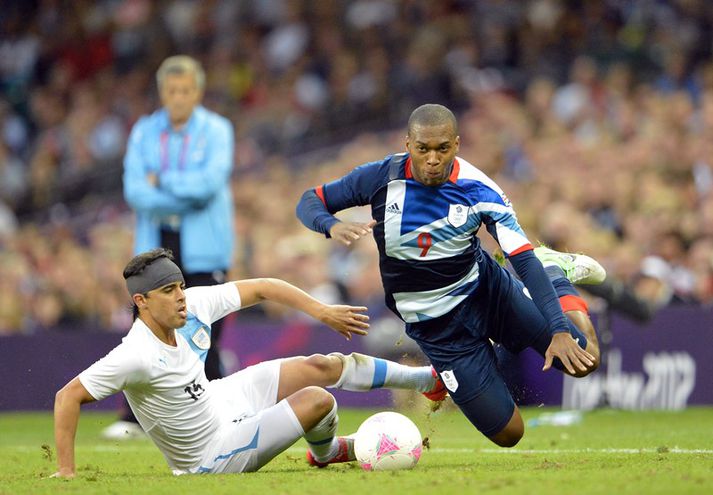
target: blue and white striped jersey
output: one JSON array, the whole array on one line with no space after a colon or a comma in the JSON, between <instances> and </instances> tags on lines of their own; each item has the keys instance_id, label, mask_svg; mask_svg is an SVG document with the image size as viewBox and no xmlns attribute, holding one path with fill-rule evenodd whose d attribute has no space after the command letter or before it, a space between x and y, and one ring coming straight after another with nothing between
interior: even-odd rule
<instances>
[{"instance_id":1,"label":"blue and white striped jersey","mask_svg":"<svg viewBox=\"0 0 713 495\"><path fill-rule=\"evenodd\" d=\"M483 224L496 240L507 257L532 248L519 223L509 201L497 184L476 167L461 158L456 158L448 181L439 187L430 187L419 183L412 177L410 156L405 153L388 156L381 161L368 163L357 168L342 178L319 187L314 190L330 214L354 206L371 205L373 218L377 221L374 232L380 255L380 265L387 306L406 322L413 323L438 317L450 311L474 291L479 282L478 263L481 247L476 235ZM312 229L326 233L336 220L329 224L313 222Z\"/></svg>"}]
</instances>

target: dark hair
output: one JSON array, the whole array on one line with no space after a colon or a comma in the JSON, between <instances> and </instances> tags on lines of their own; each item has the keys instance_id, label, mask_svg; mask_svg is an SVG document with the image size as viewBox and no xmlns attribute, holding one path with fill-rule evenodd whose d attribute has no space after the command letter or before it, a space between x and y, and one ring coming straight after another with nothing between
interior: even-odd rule
<instances>
[{"instance_id":1,"label":"dark hair","mask_svg":"<svg viewBox=\"0 0 713 495\"><path fill-rule=\"evenodd\" d=\"M172 261L174 258L171 250L163 248L157 248L137 255L128 262L123 271L123 276L125 280L132 276L140 273L149 265L160 258L167 258ZM138 318L139 312L138 306L132 301L132 317L134 321Z\"/></svg>"},{"instance_id":2,"label":"dark hair","mask_svg":"<svg viewBox=\"0 0 713 495\"><path fill-rule=\"evenodd\" d=\"M415 109L411 114L408 121L408 132L410 136L415 126L437 126L449 124L453 127L454 134L458 135L458 126L456 116L446 107L439 104L424 104Z\"/></svg>"},{"instance_id":3,"label":"dark hair","mask_svg":"<svg viewBox=\"0 0 713 495\"><path fill-rule=\"evenodd\" d=\"M165 257L172 261L174 260L173 254L171 250L163 248L158 248L139 254L130 260L125 267L123 272L123 276L125 280L132 276L140 273L149 265L158 259Z\"/></svg>"}]
</instances>

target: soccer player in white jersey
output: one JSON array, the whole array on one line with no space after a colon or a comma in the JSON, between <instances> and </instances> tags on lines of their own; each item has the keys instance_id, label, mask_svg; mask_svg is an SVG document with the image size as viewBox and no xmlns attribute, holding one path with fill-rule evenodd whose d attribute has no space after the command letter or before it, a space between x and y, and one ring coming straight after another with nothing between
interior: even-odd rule
<instances>
[{"instance_id":1,"label":"soccer player in white jersey","mask_svg":"<svg viewBox=\"0 0 713 495\"><path fill-rule=\"evenodd\" d=\"M599 284L607 274L592 257L559 253L544 247L533 248L519 224L510 201L496 183L478 168L457 155L460 142L456 118L448 108L431 103L415 109L409 118L405 152L359 166L343 177L305 192L297 207L297 215L307 227L348 245L373 232L379 250L381 275L388 307L405 322L407 334L417 342L441 377L451 397L475 427L496 444L507 447L515 445L525 433L522 418L498 370L491 341L499 343L515 354L530 346L544 356L544 371L554 366L573 376L584 376L597 368L599 357L598 341L584 302L571 284ZM497 241L520 279L498 265L482 247L476 234L483 225ZM333 215L349 207L370 205L373 220L367 223L342 222Z\"/></svg>"},{"instance_id":2,"label":"soccer player in white jersey","mask_svg":"<svg viewBox=\"0 0 713 495\"><path fill-rule=\"evenodd\" d=\"M123 390L142 428L161 451L174 474L195 473L228 473L256 471L303 436L309 444L308 461L315 466L354 460L353 439L335 436L338 422L336 401L323 387L360 391L383 387L414 389L432 395L444 387L429 367L410 367L356 353L293 357L260 363L221 379L206 380L203 361L210 345L210 324L229 313L267 299L300 310L327 325L348 339L355 335L365 335L369 325L365 307L323 304L298 288L278 279L254 279L186 289L183 275L172 259L170 250L156 249L134 257L127 265L123 274L134 305L135 321L122 343L67 384L56 394L54 414L58 469L54 476L70 478L75 476L74 444L81 404L102 399Z\"/></svg>"}]
</instances>

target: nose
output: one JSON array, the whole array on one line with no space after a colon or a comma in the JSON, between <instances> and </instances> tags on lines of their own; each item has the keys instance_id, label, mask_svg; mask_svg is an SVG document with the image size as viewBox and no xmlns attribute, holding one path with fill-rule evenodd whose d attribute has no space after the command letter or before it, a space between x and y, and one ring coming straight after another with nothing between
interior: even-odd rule
<instances>
[{"instance_id":1,"label":"nose","mask_svg":"<svg viewBox=\"0 0 713 495\"><path fill-rule=\"evenodd\" d=\"M437 152L433 150L428 153L426 161L428 165L434 165L438 164L439 160Z\"/></svg>"}]
</instances>

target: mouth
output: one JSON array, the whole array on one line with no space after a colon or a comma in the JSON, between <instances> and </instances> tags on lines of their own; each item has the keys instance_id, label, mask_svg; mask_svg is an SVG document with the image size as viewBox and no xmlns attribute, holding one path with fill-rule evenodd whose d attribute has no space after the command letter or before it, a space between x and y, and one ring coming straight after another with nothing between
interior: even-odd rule
<instances>
[{"instance_id":1,"label":"mouth","mask_svg":"<svg viewBox=\"0 0 713 495\"><path fill-rule=\"evenodd\" d=\"M187 310L185 306L184 306L180 308L179 308L177 312L179 316L183 319L186 319L187 317Z\"/></svg>"}]
</instances>

